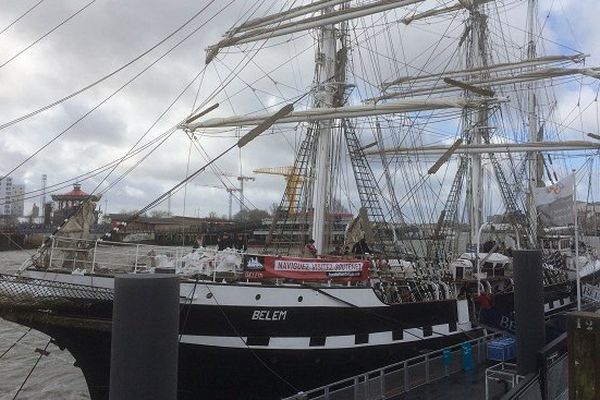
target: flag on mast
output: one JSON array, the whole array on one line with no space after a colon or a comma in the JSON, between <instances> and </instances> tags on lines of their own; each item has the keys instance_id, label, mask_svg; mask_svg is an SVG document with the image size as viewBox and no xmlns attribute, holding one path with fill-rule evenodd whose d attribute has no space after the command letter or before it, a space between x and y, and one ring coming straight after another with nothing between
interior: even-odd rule
<instances>
[{"instance_id":1,"label":"flag on mast","mask_svg":"<svg viewBox=\"0 0 600 400\"><path fill-rule=\"evenodd\" d=\"M573 203L574 185L575 175L572 173L567 176L556 183L545 187L534 188L534 196L537 212L543 225L547 227L555 227L572 225L575 217Z\"/></svg>"}]
</instances>

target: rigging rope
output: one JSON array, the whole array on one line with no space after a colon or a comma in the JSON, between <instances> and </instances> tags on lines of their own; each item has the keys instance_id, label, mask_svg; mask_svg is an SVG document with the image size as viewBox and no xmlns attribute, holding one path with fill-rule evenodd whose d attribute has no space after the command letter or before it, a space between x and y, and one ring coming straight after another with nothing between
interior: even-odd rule
<instances>
[{"instance_id":1,"label":"rigging rope","mask_svg":"<svg viewBox=\"0 0 600 400\"><path fill-rule=\"evenodd\" d=\"M41 351L41 349L32 345L18 341L22 339L17 339L19 340L15 342L10 346L14 348L18 347L24 350L30 351L35 353ZM66 365L73 366L73 359L71 358L63 357L56 354L56 352L48 352L47 356L57 361L60 361ZM37 339L43 340L47 340L47 336L42 337L33 333L34 331L29 333L28 337L33 337ZM0 339L5 340L10 340L10 338L6 336L0 335ZM0 355L0 360L2 357ZM29 328L30 331L32 328Z\"/></svg>"},{"instance_id":2,"label":"rigging rope","mask_svg":"<svg viewBox=\"0 0 600 400\"><path fill-rule=\"evenodd\" d=\"M28 328L19 338L10 345L8 349L7 349L0 355L0 359L1 359L11 350L23 339L31 332L32 328Z\"/></svg>"},{"instance_id":3,"label":"rigging rope","mask_svg":"<svg viewBox=\"0 0 600 400\"><path fill-rule=\"evenodd\" d=\"M0 65L0 69L2 68L14 60L22 54L31 48L45 38L51 34L65 24L96 2L96 0L92 0L74 13L47 32L18 52L11 57Z\"/></svg>"},{"instance_id":4,"label":"rigging rope","mask_svg":"<svg viewBox=\"0 0 600 400\"><path fill-rule=\"evenodd\" d=\"M12 22L7 25L6 27L1 30L0 31L0 35L1 35L10 28L27 15L43 2L45 0L40 0L32 6Z\"/></svg>"},{"instance_id":5,"label":"rigging rope","mask_svg":"<svg viewBox=\"0 0 600 400\"><path fill-rule=\"evenodd\" d=\"M233 331L238 338L243 342L246 347L251 353L267 370L293 390L298 394L299 390L290 382L278 373L272 368L256 353L254 349L249 346L243 339L239 332L235 326L231 321L222 306L219 302L214 294L208 284L204 284L214 300L227 323Z\"/></svg>"},{"instance_id":6,"label":"rigging rope","mask_svg":"<svg viewBox=\"0 0 600 400\"><path fill-rule=\"evenodd\" d=\"M228 8L235 0L231 0L221 8L217 13L213 15L202 24L191 32L147 66L106 97L63 130L39 148L36 151L10 170L7 174L0 178L0 181L9 176L45 149L51 144L69 131L84 119L134 81L143 74L178 47L185 41L195 34L209 22L222 12ZM216 0L211 0L211 4Z\"/></svg>"},{"instance_id":7,"label":"rigging rope","mask_svg":"<svg viewBox=\"0 0 600 400\"><path fill-rule=\"evenodd\" d=\"M17 118L0 124L0 131L9 127L17 123L25 120L54 107L94 87L115 75L133 64L157 48L179 32L188 25L210 6L216 0L211 0L208 4L204 6L183 24L161 40L134 58L108 74L66 96Z\"/></svg>"},{"instance_id":8,"label":"rigging rope","mask_svg":"<svg viewBox=\"0 0 600 400\"><path fill-rule=\"evenodd\" d=\"M20 245L20 244L13 240L6 232L2 231L2 235L6 237L8 241L13 243L19 250L21 250L25 251L26 249ZM31 252L30 254L32 254Z\"/></svg>"},{"instance_id":9,"label":"rigging rope","mask_svg":"<svg viewBox=\"0 0 600 400\"><path fill-rule=\"evenodd\" d=\"M190 137L190 143L188 147L187 161L186 164L185 177L189 174L190 163L192 147L192 141ZM186 216L186 211L187 189L187 181L184 186L183 207L183 213L182 213L184 220ZM182 246L185 246L185 225L183 221L182 221L181 225L182 233ZM168 210L169 214L171 211L169 208Z\"/></svg>"},{"instance_id":10,"label":"rigging rope","mask_svg":"<svg viewBox=\"0 0 600 400\"><path fill-rule=\"evenodd\" d=\"M48 193L52 193L57 192L69 187L74 183L85 181L92 178L109 169L116 163L122 162L123 158L119 158L103 165L97 168L63 181L47 186L45 192ZM172 131L168 131L150 141L129 154L125 159L131 158L159 141L164 144L165 136L171 135ZM41 188L24 193L24 200L32 199L37 197L44 192L44 188ZM0 201L0 205L9 204L16 198L21 197L18 195L14 195Z\"/></svg>"}]
</instances>

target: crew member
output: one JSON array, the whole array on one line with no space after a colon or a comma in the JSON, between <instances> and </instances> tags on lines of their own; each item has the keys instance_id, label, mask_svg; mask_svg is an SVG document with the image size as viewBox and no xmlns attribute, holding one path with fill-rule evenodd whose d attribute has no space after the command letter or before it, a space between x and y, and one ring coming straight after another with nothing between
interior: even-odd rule
<instances>
[{"instance_id":1,"label":"crew member","mask_svg":"<svg viewBox=\"0 0 600 400\"><path fill-rule=\"evenodd\" d=\"M195 252L198 248L203 246L203 236L201 235L197 235L197 236L192 249L192 252Z\"/></svg>"},{"instance_id":2,"label":"crew member","mask_svg":"<svg viewBox=\"0 0 600 400\"><path fill-rule=\"evenodd\" d=\"M238 234L234 244L236 250L237 250L241 252L245 252L247 249L247 244L243 235L242 234Z\"/></svg>"},{"instance_id":3,"label":"crew member","mask_svg":"<svg viewBox=\"0 0 600 400\"><path fill-rule=\"evenodd\" d=\"M223 233L222 237L218 240L218 250L220 251L224 250L228 248L233 248L232 243L228 233Z\"/></svg>"},{"instance_id":4,"label":"crew member","mask_svg":"<svg viewBox=\"0 0 600 400\"><path fill-rule=\"evenodd\" d=\"M312 239L310 239L306 245L305 247L310 256L315 257L317 257L317 250L314 244L316 242Z\"/></svg>"}]
</instances>

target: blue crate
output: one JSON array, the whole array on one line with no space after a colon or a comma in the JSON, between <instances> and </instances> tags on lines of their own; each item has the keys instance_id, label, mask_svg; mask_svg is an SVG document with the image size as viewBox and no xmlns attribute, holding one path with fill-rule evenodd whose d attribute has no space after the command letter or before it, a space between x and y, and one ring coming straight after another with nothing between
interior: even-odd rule
<instances>
[{"instance_id":1,"label":"blue crate","mask_svg":"<svg viewBox=\"0 0 600 400\"><path fill-rule=\"evenodd\" d=\"M495 361L507 361L516 358L516 344L513 338L509 337L495 340L488 342L487 347L487 359Z\"/></svg>"}]
</instances>

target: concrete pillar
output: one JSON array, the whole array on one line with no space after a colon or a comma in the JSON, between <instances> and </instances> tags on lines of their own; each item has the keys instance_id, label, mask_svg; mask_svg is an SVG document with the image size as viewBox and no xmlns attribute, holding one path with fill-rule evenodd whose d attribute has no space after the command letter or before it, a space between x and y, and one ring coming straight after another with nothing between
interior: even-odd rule
<instances>
[{"instance_id":1,"label":"concrete pillar","mask_svg":"<svg viewBox=\"0 0 600 400\"><path fill-rule=\"evenodd\" d=\"M544 298L542 256L540 250L518 250L513 252L514 298L515 317L517 340L517 370L519 374L524 376L528 374L537 372L537 352L543 348L545 343Z\"/></svg>"},{"instance_id":2,"label":"concrete pillar","mask_svg":"<svg viewBox=\"0 0 600 400\"><path fill-rule=\"evenodd\" d=\"M179 278L173 275L153 274L115 276L115 283L111 348L111 362L109 400L118 400L142 399L147 400L175 400L177 395L178 330L179 326Z\"/></svg>"}]
</instances>

